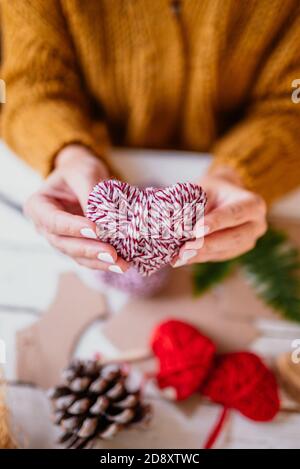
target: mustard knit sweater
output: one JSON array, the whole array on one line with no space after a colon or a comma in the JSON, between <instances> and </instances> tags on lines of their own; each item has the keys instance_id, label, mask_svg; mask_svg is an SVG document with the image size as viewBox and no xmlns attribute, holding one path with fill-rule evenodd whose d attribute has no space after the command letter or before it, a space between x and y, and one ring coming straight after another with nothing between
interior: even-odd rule
<instances>
[{"instance_id":1,"label":"mustard knit sweater","mask_svg":"<svg viewBox=\"0 0 300 469\"><path fill-rule=\"evenodd\" d=\"M1 0L3 28L3 68L0 75L7 83L7 103L2 106L2 134L7 143L30 164L45 175L51 170L55 156L61 148L70 143L81 143L89 147L99 156L109 155L110 143L135 147L170 148L213 152L216 164L230 165L238 170L248 187L263 195L268 202L298 185L300 180L300 105L292 101L292 81L300 77L300 0L35 0L34 0Z\"/></svg>"}]
</instances>

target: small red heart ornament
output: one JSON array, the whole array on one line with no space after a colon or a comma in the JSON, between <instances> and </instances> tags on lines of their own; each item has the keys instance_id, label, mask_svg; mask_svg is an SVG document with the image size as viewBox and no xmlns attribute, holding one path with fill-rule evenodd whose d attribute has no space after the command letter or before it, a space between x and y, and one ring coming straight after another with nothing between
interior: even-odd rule
<instances>
[{"instance_id":1,"label":"small red heart ornament","mask_svg":"<svg viewBox=\"0 0 300 469\"><path fill-rule=\"evenodd\" d=\"M178 183L172 186L164 188L156 188L150 187L142 189L117 180L104 180L95 186L89 197L86 213L87 217L97 224L97 236L104 242L111 244L122 258L135 265L139 272L143 275L149 275L166 265L178 254L181 247L185 242L194 238L194 229L196 224L203 216L206 203L206 195L200 186L189 183Z\"/></svg>"},{"instance_id":2,"label":"small red heart ornament","mask_svg":"<svg viewBox=\"0 0 300 469\"><path fill-rule=\"evenodd\" d=\"M171 387L175 389L177 401L185 399L200 389L209 372L212 367L216 349L212 341L208 338L200 333L196 328L189 324L176 320L170 320L159 325L154 331L151 341L151 347L159 363L159 370L156 375L156 379L160 388Z\"/></svg>"},{"instance_id":3,"label":"small red heart ornament","mask_svg":"<svg viewBox=\"0 0 300 469\"><path fill-rule=\"evenodd\" d=\"M272 420L279 410L280 404L275 376L265 365L257 355L249 352L235 352L216 356L214 367L210 374L206 383L201 392L215 402L222 404L225 408L234 408L250 419L256 421L265 421Z\"/></svg>"}]
</instances>

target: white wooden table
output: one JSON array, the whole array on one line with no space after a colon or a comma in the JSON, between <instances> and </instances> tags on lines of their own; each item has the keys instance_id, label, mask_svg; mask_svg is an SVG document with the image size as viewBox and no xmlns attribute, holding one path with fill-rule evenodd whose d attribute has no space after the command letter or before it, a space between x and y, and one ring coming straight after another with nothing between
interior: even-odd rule
<instances>
[{"instance_id":1,"label":"white wooden table","mask_svg":"<svg viewBox=\"0 0 300 469\"><path fill-rule=\"evenodd\" d=\"M6 348L5 376L9 380L15 379L15 332L35 322L51 302L56 289L58 276L62 272L75 270L75 266L71 261L55 252L37 233L18 211L18 207L40 185L41 179L17 158L0 142L0 340L4 341ZM172 404L164 402L157 402L155 415L151 431L143 433L127 433L110 443L108 447L191 447L198 448L214 421L219 411L218 406L204 404L192 414L186 414ZM203 172L209 163L209 157L190 154L183 158L176 154L145 152L129 152L116 150L113 156L114 163L127 172L129 182L167 184L179 181L190 181ZM274 422L265 424L256 424L234 413L218 443L218 447L229 448L300 448L299 436L300 414L293 412L281 412ZM10 387L9 392L9 401L14 421L23 428L28 438L27 446L37 448L52 447L53 437L53 430L49 423L49 411L43 392ZM291 351L291 341L300 337L300 326L280 320L262 320L257 325L261 332L260 338L252 344L251 349L267 357L274 356L283 351ZM101 334L101 328L97 326L89 329L80 342L76 354L80 356L88 356L102 344L102 348L110 353L118 353ZM300 191L276 204L274 212L295 217L299 216ZM121 295L115 299L115 306L127 300ZM170 426L179 430L170 436ZM195 433L195 427L200 429Z\"/></svg>"}]
</instances>

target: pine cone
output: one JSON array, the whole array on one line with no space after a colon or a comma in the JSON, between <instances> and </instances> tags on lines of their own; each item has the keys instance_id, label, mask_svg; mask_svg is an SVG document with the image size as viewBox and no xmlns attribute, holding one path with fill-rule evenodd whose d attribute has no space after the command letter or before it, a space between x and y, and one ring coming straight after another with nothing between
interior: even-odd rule
<instances>
[{"instance_id":1,"label":"pine cone","mask_svg":"<svg viewBox=\"0 0 300 469\"><path fill-rule=\"evenodd\" d=\"M96 438L105 439L113 438L120 430L148 420L150 413L150 407L141 402L140 391L131 392L126 383L127 375L119 365L102 365L92 360L85 361L75 360L63 373L63 383L49 391L49 397L52 401L54 416L54 424L62 426L63 432L59 439L58 443L63 444L68 448L79 449L85 447Z\"/></svg>"}]
</instances>

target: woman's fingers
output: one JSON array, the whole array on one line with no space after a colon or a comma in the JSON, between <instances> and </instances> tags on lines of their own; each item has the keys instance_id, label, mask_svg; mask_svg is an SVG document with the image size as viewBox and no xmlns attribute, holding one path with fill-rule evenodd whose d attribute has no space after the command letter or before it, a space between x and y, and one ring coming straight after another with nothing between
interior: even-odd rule
<instances>
[{"instance_id":1,"label":"woman's fingers","mask_svg":"<svg viewBox=\"0 0 300 469\"><path fill-rule=\"evenodd\" d=\"M25 205L24 212L34 223L36 227L48 240L53 246L82 265L96 269L108 269L120 273L125 272L130 265L118 257L115 249L111 246L98 240L94 223L83 216L87 205L88 196L94 185L104 178L108 176L108 171L104 163L103 163L84 147L80 145L69 145L63 149L55 160L56 168L44 182L40 191L34 194Z\"/></svg>"},{"instance_id":2,"label":"woman's fingers","mask_svg":"<svg viewBox=\"0 0 300 469\"><path fill-rule=\"evenodd\" d=\"M198 262L203 262L209 260L222 259L232 257L236 257L236 255L241 254L253 248L255 245L257 239L262 233L258 226L252 223L247 223L237 228L230 228L211 235L206 238L202 249L197 252L197 256Z\"/></svg>"},{"instance_id":3,"label":"woman's fingers","mask_svg":"<svg viewBox=\"0 0 300 469\"><path fill-rule=\"evenodd\" d=\"M109 269L118 273L125 272L129 267L129 263L119 258L114 247L97 239L94 223L84 217L71 214L62 210L58 201L49 197L41 193L33 195L27 203L25 209L25 214L33 220L38 230L44 235L51 245L65 254L73 258L80 259L80 265L93 265L91 268L104 270Z\"/></svg>"},{"instance_id":4,"label":"woman's fingers","mask_svg":"<svg viewBox=\"0 0 300 469\"><path fill-rule=\"evenodd\" d=\"M120 258L119 257L117 261L115 264L111 264L109 265L94 259L80 258L74 258L75 261L80 265L91 269L98 270L108 270L115 273L120 274L122 274L127 271L130 266L125 261Z\"/></svg>"},{"instance_id":5,"label":"woman's fingers","mask_svg":"<svg viewBox=\"0 0 300 469\"><path fill-rule=\"evenodd\" d=\"M198 262L205 262L209 261L230 259L242 254L253 248L258 238L264 234L267 228L265 221L262 221L258 223L250 222L238 227L222 230L207 236L204 240L203 246L199 248L199 240L192 241L185 244L181 249L178 257L172 265L178 267L182 265Z\"/></svg>"},{"instance_id":6,"label":"woman's fingers","mask_svg":"<svg viewBox=\"0 0 300 469\"><path fill-rule=\"evenodd\" d=\"M189 263L212 261L221 261L239 256L254 247L257 239L266 232L266 205L264 200L258 195L244 188L241 183L239 176L230 170L230 178L227 167L227 173L222 175L210 173L203 179L202 184L207 193L209 205L206 209L205 217L197 223L194 232L195 239L187 242L181 249L178 258L173 260L172 265L177 267Z\"/></svg>"},{"instance_id":7,"label":"woman's fingers","mask_svg":"<svg viewBox=\"0 0 300 469\"><path fill-rule=\"evenodd\" d=\"M82 237L82 236L94 239L97 239L94 223L87 219L87 218L71 214L61 209L57 201L41 193L34 194L26 204L24 209L25 215L32 219L39 230L48 232L57 235L76 237Z\"/></svg>"},{"instance_id":8,"label":"woman's fingers","mask_svg":"<svg viewBox=\"0 0 300 469\"><path fill-rule=\"evenodd\" d=\"M90 269L103 271L108 270L108 265L96 259L78 258L73 258L74 261L81 266L85 267Z\"/></svg>"},{"instance_id":9,"label":"woman's fingers","mask_svg":"<svg viewBox=\"0 0 300 469\"><path fill-rule=\"evenodd\" d=\"M245 191L246 196L241 197L229 203L225 203L213 210L205 216L205 224L209 230L209 234L223 229L241 225L252 220L256 220L259 216L263 219L266 213L266 207L263 199L259 196Z\"/></svg>"},{"instance_id":10,"label":"woman's fingers","mask_svg":"<svg viewBox=\"0 0 300 469\"><path fill-rule=\"evenodd\" d=\"M65 254L74 257L78 258L97 259L104 262L108 264L112 264L116 262L118 257L115 249L111 245L104 243L92 240L60 236L48 233L43 233L50 243L50 244Z\"/></svg>"},{"instance_id":11,"label":"woman's fingers","mask_svg":"<svg viewBox=\"0 0 300 469\"><path fill-rule=\"evenodd\" d=\"M250 246L254 244L257 238L263 235L266 229L266 225L264 222L258 223L250 222L234 228L228 228L209 235L204 240L203 247L199 251L199 255L204 254L208 254L233 250L239 247ZM190 242L190 248L194 250L193 242Z\"/></svg>"},{"instance_id":12,"label":"woman's fingers","mask_svg":"<svg viewBox=\"0 0 300 469\"><path fill-rule=\"evenodd\" d=\"M95 241L82 239L59 236L47 233L43 233L50 244L64 254L72 258L80 264L95 269L106 270L110 270L117 273L123 273L131 266L127 262L118 257L114 248L108 244Z\"/></svg>"}]
</instances>

